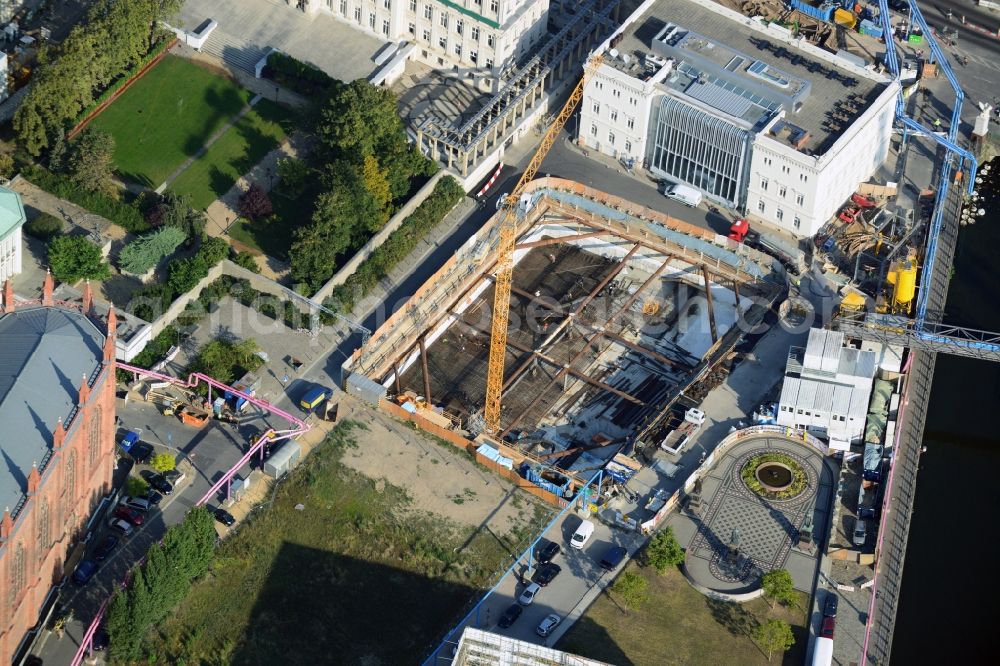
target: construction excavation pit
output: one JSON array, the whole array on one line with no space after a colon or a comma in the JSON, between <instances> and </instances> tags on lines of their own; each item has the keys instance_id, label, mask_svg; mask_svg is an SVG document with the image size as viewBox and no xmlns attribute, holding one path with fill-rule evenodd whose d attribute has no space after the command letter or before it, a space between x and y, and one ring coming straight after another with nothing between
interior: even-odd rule
<instances>
[{"instance_id":1,"label":"construction excavation pit","mask_svg":"<svg viewBox=\"0 0 1000 666\"><path fill-rule=\"evenodd\" d=\"M477 441L491 447L493 461L564 497L627 447L641 440L653 441L682 390L711 372L746 332L756 325L783 290L772 259L722 237L570 181L548 178L532 182L520 199L505 358L499 432ZM483 412L487 389L498 236L495 217L373 335L372 339L344 365L347 389L427 427L446 430L471 442L484 432ZM525 462L536 471L534 476L525 472Z\"/></svg>"}]
</instances>

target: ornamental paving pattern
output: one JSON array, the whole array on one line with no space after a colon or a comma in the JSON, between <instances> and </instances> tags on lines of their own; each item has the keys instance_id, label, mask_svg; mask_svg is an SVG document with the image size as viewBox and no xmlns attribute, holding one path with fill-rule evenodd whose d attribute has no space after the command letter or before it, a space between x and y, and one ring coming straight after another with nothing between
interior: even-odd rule
<instances>
[{"instance_id":1,"label":"ornamental paving pattern","mask_svg":"<svg viewBox=\"0 0 1000 666\"><path fill-rule=\"evenodd\" d=\"M688 534L686 570L693 582L710 589L734 593L755 589L760 575L774 569L785 568L791 572L797 588L811 589L820 550L826 531L835 477L820 452L801 442L780 437L760 435L741 442L725 453L703 481L701 508L696 512L685 511L677 514L675 529L683 544ZM739 473L750 458L761 453L780 453L795 459L806 474L806 487L799 495L785 500L774 500L761 497L747 488ZM797 547L799 529L810 514L814 525L813 546ZM735 562L727 561L728 545L738 529L740 558Z\"/></svg>"}]
</instances>

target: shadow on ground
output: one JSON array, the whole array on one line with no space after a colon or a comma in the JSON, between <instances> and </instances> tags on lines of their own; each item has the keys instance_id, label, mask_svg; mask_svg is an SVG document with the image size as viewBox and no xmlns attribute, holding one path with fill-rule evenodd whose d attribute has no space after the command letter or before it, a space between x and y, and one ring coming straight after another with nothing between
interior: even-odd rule
<instances>
[{"instance_id":1,"label":"shadow on ground","mask_svg":"<svg viewBox=\"0 0 1000 666\"><path fill-rule=\"evenodd\" d=\"M605 628L584 614L573 626L573 634L577 639L561 640L555 645L557 649L581 656L602 661L619 666L634 666L634 662L629 659L607 632ZM655 641L655 636L650 638Z\"/></svg>"}]
</instances>

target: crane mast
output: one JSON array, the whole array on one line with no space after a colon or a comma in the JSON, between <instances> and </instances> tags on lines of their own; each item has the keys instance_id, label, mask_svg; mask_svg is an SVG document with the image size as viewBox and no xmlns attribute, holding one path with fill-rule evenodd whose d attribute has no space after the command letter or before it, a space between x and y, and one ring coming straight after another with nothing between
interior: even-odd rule
<instances>
[{"instance_id":1,"label":"crane mast","mask_svg":"<svg viewBox=\"0 0 1000 666\"><path fill-rule=\"evenodd\" d=\"M515 243L518 235L517 222L517 203L524 186L533 180L542 163L568 120L582 99L584 88L592 72L600 66L601 56L596 54L584 68L584 73L561 110L548 129L542 141L513 190L506 196L501 205L501 219L499 223L499 244L493 308L484 415L487 431L495 436L500 434L500 414L504 376Z\"/></svg>"}]
</instances>

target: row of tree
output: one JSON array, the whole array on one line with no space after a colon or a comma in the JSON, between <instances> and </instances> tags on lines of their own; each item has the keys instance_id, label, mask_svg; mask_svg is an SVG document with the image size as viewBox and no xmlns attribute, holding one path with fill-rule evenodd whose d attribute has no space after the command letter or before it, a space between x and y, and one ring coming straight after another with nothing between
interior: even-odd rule
<instances>
[{"instance_id":1,"label":"row of tree","mask_svg":"<svg viewBox=\"0 0 1000 666\"><path fill-rule=\"evenodd\" d=\"M331 276L337 265L338 258L362 245L386 223L398 204L409 194L413 178L432 175L437 166L409 144L397 107L397 100L391 91L360 80L348 84L333 86L328 96L320 105L313 128L318 143L310 167L319 185L320 192L316 198L311 223L298 229L290 251L292 274L295 280L316 288ZM279 164L279 176L288 176L291 188L302 187L307 178L300 167Z\"/></svg>"},{"instance_id":2,"label":"row of tree","mask_svg":"<svg viewBox=\"0 0 1000 666\"><path fill-rule=\"evenodd\" d=\"M192 582L208 571L217 538L212 515L204 508L195 508L188 513L182 523L168 527L159 546L151 547L142 566L133 569L131 582L127 588L118 590L111 599L107 615L107 628L110 638L110 655L115 662L132 662L140 657L141 642L149 627L159 622L184 598Z\"/></svg>"},{"instance_id":3,"label":"row of tree","mask_svg":"<svg viewBox=\"0 0 1000 666\"><path fill-rule=\"evenodd\" d=\"M175 14L183 4L183 0L97 0L90 8L86 21L75 27L61 44L55 47L43 46L39 53L37 70L33 77L32 87L14 118L14 127L23 146L34 156L53 145L60 132L68 130L84 111L92 106L96 98L117 79L124 76L149 53L164 34L158 23Z\"/></svg>"}]
</instances>

